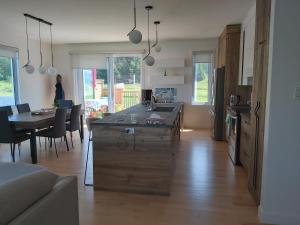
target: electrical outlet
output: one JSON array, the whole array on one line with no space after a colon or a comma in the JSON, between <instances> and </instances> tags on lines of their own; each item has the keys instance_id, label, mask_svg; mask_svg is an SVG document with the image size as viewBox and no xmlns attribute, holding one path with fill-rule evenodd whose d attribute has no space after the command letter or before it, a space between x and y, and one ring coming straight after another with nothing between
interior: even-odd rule
<instances>
[{"instance_id":1,"label":"electrical outlet","mask_svg":"<svg viewBox=\"0 0 300 225\"><path fill-rule=\"evenodd\" d=\"M132 136L135 132L135 129L133 128L125 128L125 133L127 134L131 134Z\"/></svg>"},{"instance_id":2,"label":"electrical outlet","mask_svg":"<svg viewBox=\"0 0 300 225\"><path fill-rule=\"evenodd\" d=\"M294 99L296 100L300 100L300 87L296 87L294 91Z\"/></svg>"}]
</instances>

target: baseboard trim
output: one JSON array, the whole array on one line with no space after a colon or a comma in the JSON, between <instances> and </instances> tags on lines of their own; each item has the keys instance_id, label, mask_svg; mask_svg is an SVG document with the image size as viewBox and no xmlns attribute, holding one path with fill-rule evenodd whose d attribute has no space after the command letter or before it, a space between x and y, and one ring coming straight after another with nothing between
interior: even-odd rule
<instances>
[{"instance_id":1,"label":"baseboard trim","mask_svg":"<svg viewBox=\"0 0 300 225\"><path fill-rule=\"evenodd\" d=\"M284 213L280 213L268 212L264 211L262 206L260 205L258 209L258 215L261 222L265 224L284 225L299 225L300 223L300 215Z\"/></svg>"}]
</instances>

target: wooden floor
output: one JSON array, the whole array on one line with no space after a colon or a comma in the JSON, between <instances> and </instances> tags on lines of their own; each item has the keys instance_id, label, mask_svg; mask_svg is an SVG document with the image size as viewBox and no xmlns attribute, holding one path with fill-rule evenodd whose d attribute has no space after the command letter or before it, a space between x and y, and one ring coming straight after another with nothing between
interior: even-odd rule
<instances>
[{"instance_id":1,"label":"wooden floor","mask_svg":"<svg viewBox=\"0 0 300 225\"><path fill-rule=\"evenodd\" d=\"M258 225L257 209L247 189L247 182L246 175L242 168L233 166L227 154L225 142L213 142L209 135L209 131L188 131L182 132L182 140L180 144L180 150L176 157L176 167L173 179L171 195L167 197L110 192L94 191L92 187L84 187L83 182L84 167L87 142L81 145L77 135L74 144L74 148L69 152L65 151L65 145L59 141L59 159L56 158L54 149L45 151L44 141L38 153L39 164L45 166L51 170L62 175L78 175L80 214L81 225L160 225ZM9 145L0 145L0 161L10 161ZM29 143L23 143L21 152L22 162L30 162ZM91 161L89 162L88 181L92 182Z\"/></svg>"}]
</instances>

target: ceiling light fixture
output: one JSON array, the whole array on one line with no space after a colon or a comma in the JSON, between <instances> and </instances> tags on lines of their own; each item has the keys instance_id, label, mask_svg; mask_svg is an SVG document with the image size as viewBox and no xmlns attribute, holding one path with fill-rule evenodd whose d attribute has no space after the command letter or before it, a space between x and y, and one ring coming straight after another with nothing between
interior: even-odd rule
<instances>
[{"instance_id":1,"label":"ceiling light fixture","mask_svg":"<svg viewBox=\"0 0 300 225\"><path fill-rule=\"evenodd\" d=\"M136 1L134 0L134 25L133 29L129 32L127 36L129 36L129 39L132 43L137 44L141 42L142 40L142 33L138 30L136 28Z\"/></svg>"},{"instance_id":2,"label":"ceiling light fixture","mask_svg":"<svg viewBox=\"0 0 300 225\"><path fill-rule=\"evenodd\" d=\"M150 37L150 36L149 32L150 33L149 29L150 25L150 10L154 9L153 8L153 6L146 6L145 8L148 12L148 53L143 59L146 63L149 66L153 66L155 62L155 60L151 55Z\"/></svg>"},{"instance_id":3,"label":"ceiling light fixture","mask_svg":"<svg viewBox=\"0 0 300 225\"><path fill-rule=\"evenodd\" d=\"M161 50L161 46L159 45L158 36L158 25L160 25L160 21L155 21L154 23L156 27L156 41L152 46L153 49L154 47L156 52L160 52Z\"/></svg>"},{"instance_id":4,"label":"ceiling light fixture","mask_svg":"<svg viewBox=\"0 0 300 225\"><path fill-rule=\"evenodd\" d=\"M43 64L43 59L42 50L42 46L41 31L41 23L39 20L39 37L40 53L40 63L39 70L40 74L45 74L47 70L46 66L44 65Z\"/></svg>"},{"instance_id":5,"label":"ceiling light fixture","mask_svg":"<svg viewBox=\"0 0 300 225\"><path fill-rule=\"evenodd\" d=\"M25 15L26 30L27 50L27 62L23 67L28 74L30 74L34 73L35 68L34 67L34 66L30 64L30 59L29 44L28 26L28 23L27 18Z\"/></svg>"},{"instance_id":6,"label":"ceiling light fixture","mask_svg":"<svg viewBox=\"0 0 300 225\"><path fill-rule=\"evenodd\" d=\"M51 47L51 59L52 63L50 67L48 68L47 73L52 76L58 75L57 74L57 69L54 67L53 62L53 44L52 29L52 25L50 25L50 31Z\"/></svg>"}]
</instances>

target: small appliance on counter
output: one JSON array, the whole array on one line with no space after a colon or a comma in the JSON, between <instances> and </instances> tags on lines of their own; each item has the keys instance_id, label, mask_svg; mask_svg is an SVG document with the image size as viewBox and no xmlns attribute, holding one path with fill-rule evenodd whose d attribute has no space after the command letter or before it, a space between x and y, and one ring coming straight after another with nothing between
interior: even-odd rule
<instances>
[{"instance_id":1,"label":"small appliance on counter","mask_svg":"<svg viewBox=\"0 0 300 225\"><path fill-rule=\"evenodd\" d=\"M149 105L151 101L152 95L152 89L142 89L141 97L142 95L141 101L143 105Z\"/></svg>"},{"instance_id":2,"label":"small appliance on counter","mask_svg":"<svg viewBox=\"0 0 300 225\"><path fill-rule=\"evenodd\" d=\"M230 98L230 106L235 106L240 104L241 100L241 96L239 95L231 95Z\"/></svg>"}]
</instances>

